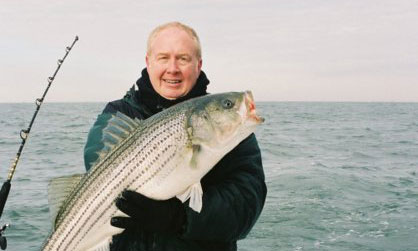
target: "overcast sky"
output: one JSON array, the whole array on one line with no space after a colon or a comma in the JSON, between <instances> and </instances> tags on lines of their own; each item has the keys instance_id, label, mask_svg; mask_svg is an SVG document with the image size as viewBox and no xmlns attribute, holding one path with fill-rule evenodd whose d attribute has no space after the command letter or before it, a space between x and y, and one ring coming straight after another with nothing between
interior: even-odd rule
<instances>
[{"instance_id":1,"label":"overcast sky","mask_svg":"<svg viewBox=\"0 0 418 251\"><path fill-rule=\"evenodd\" d=\"M77 34L80 38L64 64L48 94L46 101L82 102L108 101L121 98L135 82L145 64L145 48L148 34L157 25L171 21L180 21L193 27L200 36L203 53L203 69L211 81L209 92L252 90L257 101L418 101L418 0L271 0L229 0L170 1L166 0L120 1L75 0L69 1L43 0L32 1L24 0L0 0L0 102L31 102L41 96L47 84L46 78L54 73L57 59L65 54L64 48L69 45Z\"/></svg>"}]
</instances>

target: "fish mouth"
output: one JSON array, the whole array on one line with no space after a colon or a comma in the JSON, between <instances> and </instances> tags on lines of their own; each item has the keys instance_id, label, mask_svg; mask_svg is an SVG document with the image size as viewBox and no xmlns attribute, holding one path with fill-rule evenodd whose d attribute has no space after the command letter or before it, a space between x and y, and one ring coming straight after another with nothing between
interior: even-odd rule
<instances>
[{"instance_id":1,"label":"fish mouth","mask_svg":"<svg viewBox=\"0 0 418 251\"><path fill-rule=\"evenodd\" d=\"M264 118L257 115L256 110L255 104L252 93L252 92L248 90L244 92L244 100L247 110L247 117L252 120L259 124L263 123L265 119Z\"/></svg>"}]
</instances>

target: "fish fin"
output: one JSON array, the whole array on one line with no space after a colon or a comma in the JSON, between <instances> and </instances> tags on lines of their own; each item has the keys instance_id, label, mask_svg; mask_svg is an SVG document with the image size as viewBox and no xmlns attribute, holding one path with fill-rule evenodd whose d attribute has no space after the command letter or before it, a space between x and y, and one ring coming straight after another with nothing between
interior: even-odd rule
<instances>
[{"instance_id":1,"label":"fish fin","mask_svg":"<svg viewBox=\"0 0 418 251\"><path fill-rule=\"evenodd\" d=\"M193 144L192 147L192 155L190 161L190 166L193 168L197 167L197 157L199 153L201 150L201 146L197 144Z\"/></svg>"},{"instance_id":2,"label":"fish fin","mask_svg":"<svg viewBox=\"0 0 418 251\"><path fill-rule=\"evenodd\" d=\"M191 127L187 127L187 132L189 136L190 139L194 138L192 137L193 135L193 127L189 126Z\"/></svg>"},{"instance_id":3,"label":"fish fin","mask_svg":"<svg viewBox=\"0 0 418 251\"><path fill-rule=\"evenodd\" d=\"M191 208L199 214L202 208L202 201L203 191L200 182L197 182L185 190L184 193L177 195L176 197L184 203L186 201L190 198L189 205L190 209Z\"/></svg>"},{"instance_id":4,"label":"fish fin","mask_svg":"<svg viewBox=\"0 0 418 251\"><path fill-rule=\"evenodd\" d=\"M132 119L126 115L120 112L118 112L112 116L109 120L107 126L103 129L102 142L104 146L101 150L96 153L99 157L92 165L92 166L98 163L104 159L108 154L110 152L118 145L124 140L130 136L136 128L137 129L141 124L141 121L137 119Z\"/></svg>"},{"instance_id":5,"label":"fish fin","mask_svg":"<svg viewBox=\"0 0 418 251\"><path fill-rule=\"evenodd\" d=\"M189 199L190 197L191 190L190 187L186 189L183 193L176 195L177 198L183 203Z\"/></svg>"},{"instance_id":6,"label":"fish fin","mask_svg":"<svg viewBox=\"0 0 418 251\"><path fill-rule=\"evenodd\" d=\"M55 226L56 219L64 203L67 198L77 185L85 174L78 174L74 175L59 177L50 180L48 186L48 200L50 209L50 213L51 219L53 224L51 225Z\"/></svg>"},{"instance_id":7,"label":"fish fin","mask_svg":"<svg viewBox=\"0 0 418 251\"><path fill-rule=\"evenodd\" d=\"M86 250L89 251L110 251L110 245L112 238L112 237L108 238L107 238L100 242L95 245L95 246L88 249Z\"/></svg>"},{"instance_id":8,"label":"fish fin","mask_svg":"<svg viewBox=\"0 0 418 251\"><path fill-rule=\"evenodd\" d=\"M132 119L128 116L118 111L114 116L109 122L109 124L112 124L117 125L129 131L130 132L134 130L140 123L140 121L136 119Z\"/></svg>"},{"instance_id":9,"label":"fish fin","mask_svg":"<svg viewBox=\"0 0 418 251\"><path fill-rule=\"evenodd\" d=\"M191 186L192 192L191 190L191 195L189 203L189 206L195 211L199 213L201 213L200 212L202 208L202 200L203 192L200 181Z\"/></svg>"}]
</instances>

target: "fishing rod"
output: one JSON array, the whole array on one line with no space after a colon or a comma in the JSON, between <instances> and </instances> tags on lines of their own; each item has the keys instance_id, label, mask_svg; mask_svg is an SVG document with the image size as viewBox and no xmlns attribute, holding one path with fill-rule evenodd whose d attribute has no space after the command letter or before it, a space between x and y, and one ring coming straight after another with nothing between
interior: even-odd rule
<instances>
[{"instance_id":1,"label":"fishing rod","mask_svg":"<svg viewBox=\"0 0 418 251\"><path fill-rule=\"evenodd\" d=\"M31 120L29 125L27 129L21 129L20 136L22 140L21 144L16 155L16 157L10 167L8 177L6 181L4 182L0 191L0 218L1 218L5 204L6 203L11 186L11 181L15 172L16 168L27 139L31 130L32 126L40 108L48 91L57 74L69 53L79 38L76 36L74 40L71 45L72 46L67 46L65 50L66 52L62 59L58 59L57 66L56 70L55 70L54 74L47 79L48 83L47 87L43 94L41 98L36 99L35 103L36 105L36 109ZM9 225L10 224L4 224L0 229L0 248L4 251L7 247L7 241L5 236L3 236L4 232Z\"/></svg>"}]
</instances>

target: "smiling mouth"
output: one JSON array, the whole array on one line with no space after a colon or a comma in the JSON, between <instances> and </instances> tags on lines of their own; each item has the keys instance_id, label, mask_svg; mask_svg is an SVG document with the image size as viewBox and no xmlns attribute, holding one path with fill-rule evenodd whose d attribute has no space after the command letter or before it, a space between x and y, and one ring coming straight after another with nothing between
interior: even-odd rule
<instances>
[{"instance_id":1,"label":"smiling mouth","mask_svg":"<svg viewBox=\"0 0 418 251\"><path fill-rule=\"evenodd\" d=\"M169 84L178 84L182 82L181 80L175 80L163 79L163 81Z\"/></svg>"}]
</instances>

